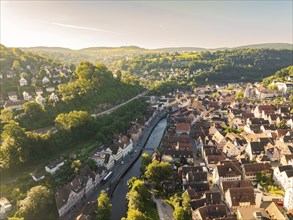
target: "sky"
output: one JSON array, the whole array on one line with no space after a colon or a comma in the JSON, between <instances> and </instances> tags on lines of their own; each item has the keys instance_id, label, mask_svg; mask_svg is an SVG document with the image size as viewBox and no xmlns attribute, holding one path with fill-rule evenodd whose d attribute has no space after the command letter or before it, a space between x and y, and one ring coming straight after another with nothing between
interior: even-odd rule
<instances>
[{"instance_id":1,"label":"sky","mask_svg":"<svg viewBox=\"0 0 293 220\"><path fill-rule=\"evenodd\" d=\"M254 1L250 0L242 1L235 0L219 1L68 1L24 1L1 1L1 24L0 43L10 47L21 47L44 46L64 47L74 49L103 46L128 46L133 45L146 48L181 47L198 47L209 48L232 47L250 44L265 43L293 43L293 11L293 0L274 0L268 1L258 0Z\"/></svg>"}]
</instances>

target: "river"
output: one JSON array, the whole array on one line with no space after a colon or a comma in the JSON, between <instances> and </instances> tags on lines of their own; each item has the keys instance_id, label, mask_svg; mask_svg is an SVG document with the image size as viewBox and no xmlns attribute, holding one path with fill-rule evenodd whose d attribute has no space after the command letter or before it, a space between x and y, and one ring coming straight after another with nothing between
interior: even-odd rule
<instances>
[{"instance_id":1,"label":"river","mask_svg":"<svg viewBox=\"0 0 293 220\"><path fill-rule=\"evenodd\" d=\"M111 203L112 201L112 213L111 220L119 220L123 217L126 217L127 208L126 195L128 191L127 182L130 178L134 176L138 176L139 177L141 173L140 170L141 161L141 157L139 157L135 163L131 166L127 172L122 178L120 182L115 189L113 193ZM149 139L146 144L145 149L149 149L142 151L151 155L153 152L155 148L157 148L160 143L161 140L165 130L167 123L166 119L162 119L157 125L152 132Z\"/></svg>"}]
</instances>

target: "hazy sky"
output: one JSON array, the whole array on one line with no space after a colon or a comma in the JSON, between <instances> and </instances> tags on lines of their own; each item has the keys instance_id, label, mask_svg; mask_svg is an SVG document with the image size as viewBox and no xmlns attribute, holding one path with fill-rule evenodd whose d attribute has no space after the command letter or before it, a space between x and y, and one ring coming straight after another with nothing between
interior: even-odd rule
<instances>
[{"instance_id":1,"label":"hazy sky","mask_svg":"<svg viewBox=\"0 0 293 220\"><path fill-rule=\"evenodd\" d=\"M279 0L263 1L239 1L235 0L225 1L36 1L1 1L1 44L11 47L50 46L68 47L74 49L96 46L116 46L135 45L147 48L174 47L190 46L210 48L223 47L230 47L248 44L275 42L293 43L292 12L293 5L292 0L283 1Z\"/></svg>"}]
</instances>

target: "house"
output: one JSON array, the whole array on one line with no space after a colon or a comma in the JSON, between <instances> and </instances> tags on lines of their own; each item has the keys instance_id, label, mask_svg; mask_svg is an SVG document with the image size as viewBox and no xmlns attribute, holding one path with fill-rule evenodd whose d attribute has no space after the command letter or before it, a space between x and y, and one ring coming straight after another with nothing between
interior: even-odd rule
<instances>
[{"instance_id":1,"label":"house","mask_svg":"<svg viewBox=\"0 0 293 220\"><path fill-rule=\"evenodd\" d=\"M257 219L269 220L270 218L268 214L267 213L264 208L246 207L241 207L237 208L237 219L240 220L259 220Z\"/></svg>"},{"instance_id":2,"label":"house","mask_svg":"<svg viewBox=\"0 0 293 220\"><path fill-rule=\"evenodd\" d=\"M44 94L43 93L43 89L40 87L39 87L35 89L35 93L38 95Z\"/></svg>"},{"instance_id":3,"label":"house","mask_svg":"<svg viewBox=\"0 0 293 220\"><path fill-rule=\"evenodd\" d=\"M258 105L254 110L253 112L255 117L258 118L262 118L263 113L269 114L270 113L274 113L275 111L275 107L271 105Z\"/></svg>"},{"instance_id":4,"label":"house","mask_svg":"<svg viewBox=\"0 0 293 220\"><path fill-rule=\"evenodd\" d=\"M209 205L201 207L192 212L192 220L198 220L215 219L220 219L226 217L227 217L228 213L226 207L226 205L222 204L219 204L215 205Z\"/></svg>"},{"instance_id":5,"label":"house","mask_svg":"<svg viewBox=\"0 0 293 220\"><path fill-rule=\"evenodd\" d=\"M245 151L249 157L250 160L255 160L257 155L263 154L265 153L264 144L263 142L259 142L251 141L253 142L249 142L245 150Z\"/></svg>"},{"instance_id":6,"label":"house","mask_svg":"<svg viewBox=\"0 0 293 220\"><path fill-rule=\"evenodd\" d=\"M234 181L241 180L242 175L242 171L240 165L240 163L235 161L224 161L221 165L217 165L214 169L213 172L213 181L218 185L219 185L223 182L221 181Z\"/></svg>"},{"instance_id":7,"label":"house","mask_svg":"<svg viewBox=\"0 0 293 220\"><path fill-rule=\"evenodd\" d=\"M21 77L21 79L19 81L20 86L27 86L28 84L27 80L25 78Z\"/></svg>"},{"instance_id":8,"label":"house","mask_svg":"<svg viewBox=\"0 0 293 220\"><path fill-rule=\"evenodd\" d=\"M227 142L226 138L217 130L213 136L212 139L213 140L215 141L218 147L218 148L222 149L225 145Z\"/></svg>"},{"instance_id":9,"label":"house","mask_svg":"<svg viewBox=\"0 0 293 220\"><path fill-rule=\"evenodd\" d=\"M234 181L222 181L221 185L220 183L221 190L222 190L224 194L229 190L227 189L234 188L253 187L253 186L250 181L246 180L238 180Z\"/></svg>"},{"instance_id":10,"label":"house","mask_svg":"<svg viewBox=\"0 0 293 220\"><path fill-rule=\"evenodd\" d=\"M256 181L257 179L257 174L264 173L262 174L272 175L272 171L271 166L269 163L247 163L249 164L244 164L242 165L243 175L244 180Z\"/></svg>"},{"instance_id":11,"label":"house","mask_svg":"<svg viewBox=\"0 0 293 220\"><path fill-rule=\"evenodd\" d=\"M180 134L185 133L189 134L190 132L190 124L188 123L178 123L176 126L176 133L180 135Z\"/></svg>"},{"instance_id":12,"label":"house","mask_svg":"<svg viewBox=\"0 0 293 220\"><path fill-rule=\"evenodd\" d=\"M293 211L293 188L288 188L285 193L284 201L284 205L283 206L285 210L289 211Z\"/></svg>"},{"instance_id":13,"label":"house","mask_svg":"<svg viewBox=\"0 0 293 220\"><path fill-rule=\"evenodd\" d=\"M112 152L112 155L115 161L116 161L120 160L123 156L123 148L124 144L120 142L117 142L113 144L110 148Z\"/></svg>"},{"instance_id":14,"label":"house","mask_svg":"<svg viewBox=\"0 0 293 220\"><path fill-rule=\"evenodd\" d=\"M73 210L75 205L82 202L94 188L95 184L96 186L95 179L95 173L91 172L90 173L86 172L85 173L83 172L88 170L81 169L79 175L76 175L74 179L58 190L55 194L55 199L57 208L59 215L60 218L64 217L69 211Z\"/></svg>"},{"instance_id":15,"label":"house","mask_svg":"<svg viewBox=\"0 0 293 220\"><path fill-rule=\"evenodd\" d=\"M278 89L278 91L282 92L284 94L289 94L291 90L292 92L293 88L293 83L291 82L274 82L271 84L277 85Z\"/></svg>"},{"instance_id":16,"label":"house","mask_svg":"<svg viewBox=\"0 0 293 220\"><path fill-rule=\"evenodd\" d=\"M203 197L199 198L198 198L197 194L194 190L190 189L189 189L185 191L190 197L191 200L190 203L192 210L195 210L201 207L208 205L214 205L221 204L222 202L222 197L220 192L216 192L208 191L204 193Z\"/></svg>"},{"instance_id":17,"label":"house","mask_svg":"<svg viewBox=\"0 0 293 220\"><path fill-rule=\"evenodd\" d=\"M119 142L121 142L123 143L123 157L125 157L127 155L132 151L133 147L133 143L132 139L128 137L125 135L121 136L120 135Z\"/></svg>"},{"instance_id":18,"label":"house","mask_svg":"<svg viewBox=\"0 0 293 220\"><path fill-rule=\"evenodd\" d=\"M1 197L0 200L0 219L5 219L6 217L7 212L11 210L12 206L8 199L4 197Z\"/></svg>"},{"instance_id":19,"label":"house","mask_svg":"<svg viewBox=\"0 0 293 220\"><path fill-rule=\"evenodd\" d=\"M181 179L183 180L183 184L198 182L207 182L207 172L193 172L191 171L186 174L185 178Z\"/></svg>"},{"instance_id":20,"label":"house","mask_svg":"<svg viewBox=\"0 0 293 220\"><path fill-rule=\"evenodd\" d=\"M281 152L279 148L275 146L276 147L272 147L267 149L266 148L265 155L267 155L271 162L272 161L279 161L281 156Z\"/></svg>"},{"instance_id":21,"label":"house","mask_svg":"<svg viewBox=\"0 0 293 220\"><path fill-rule=\"evenodd\" d=\"M37 82L37 81L36 77L32 77L31 79L31 83L34 84L38 83Z\"/></svg>"},{"instance_id":22,"label":"house","mask_svg":"<svg viewBox=\"0 0 293 220\"><path fill-rule=\"evenodd\" d=\"M45 84L49 83L50 81L50 79L46 76L42 79L42 83Z\"/></svg>"},{"instance_id":23,"label":"house","mask_svg":"<svg viewBox=\"0 0 293 220\"><path fill-rule=\"evenodd\" d=\"M45 104L45 98L41 96L43 95L39 94L38 94L36 98L35 99L35 100L38 104L43 105Z\"/></svg>"},{"instance_id":24,"label":"house","mask_svg":"<svg viewBox=\"0 0 293 220\"><path fill-rule=\"evenodd\" d=\"M271 204L266 208L266 212L267 212L271 220L287 220L287 218L286 217L278 207L275 202L271 202Z\"/></svg>"},{"instance_id":25,"label":"house","mask_svg":"<svg viewBox=\"0 0 293 220\"><path fill-rule=\"evenodd\" d=\"M235 157L239 155L240 155L241 151L237 146L230 141L229 141L224 145L223 150L223 154L224 152L227 156L228 157Z\"/></svg>"},{"instance_id":26,"label":"house","mask_svg":"<svg viewBox=\"0 0 293 220\"><path fill-rule=\"evenodd\" d=\"M55 84L60 84L61 82L61 78L58 76L53 76L52 78L52 82Z\"/></svg>"},{"instance_id":27,"label":"house","mask_svg":"<svg viewBox=\"0 0 293 220\"><path fill-rule=\"evenodd\" d=\"M57 160L51 163L46 166L45 165L45 169L48 173L53 174L58 170L60 169L60 167L64 165L64 160L62 159L58 159L60 160Z\"/></svg>"},{"instance_id":28,"label":"house","mask_svg":"<svg viewBox=\"0 0 293 220\"><path fill-rule=\"evenodd\" d=\"M13 91L9 92L8 93L8 97L10 101L14 102L18 101L17 92Z\"/></svg>"},{"instance_id":29,"label":"house","mask_svg":"<svg viewBox=\"0 0 293 220\"><path fill-rule=\"evenodd\" d=\"M236 208L245 207L256 207L254 191L254 188L252 187L242 187L240 188L232 188L228 189L226 193L225 192L225 197L229 208L235 212L238 209Z\"/></svg>"},{"instance_id":30,"label":"house","mask_svg":"<svg viewBox=\"0 0 293 220\"><path fill-rule=\"evenodd\" d=\"M287 165L283 166L280 166L275 168L273 174L273 179L276 183L278 185L286 190L289 188L293 188L293 166L291 165Z\"/></svg>"},{"instance_id":31,"label":"house","mask_svg":"<svg viewBox=\"0 0 293 220\"><path fill-rule=\"evenodd\" d=\"M45 178L45 175L41 172L37 173L34 173L32 176L33 180L36 181L36 182L41 180Z\"/></svg>"},{"instance_id":32,"label":"house","mask_svg":"<svg viewBox=\"0 0 293 220\"><path fill-rule=\"evenodd\" d=\"M285 154L281 156L280 163L283 165L292 165L293 167L293 154Z\"/></svg>"},{"instance_id":33,"label":"house","mask_svg":"<svg viewBox=\"0 0 293 220\"><path fill-rule=\"evenodd\" d=\"M12 102L13 101L9 101L5 102L4 106L2 107L12 110L19 110L23 109L23 104L28 101L25 100L19 100Z\"/></svg>"},{"instance_id":34,"label":"house","mask_svg":"<svg viewBox=\"0 0 293 220\"><path fill-rule=\"evenodd\" d=\"M115 161L111 151L110 148L100 147L96 152L95 151L91 157L96 163L98 167L104 167L108 170L111 170L109 169L113 168L114 164Z\"/></svg>"},{"instance_id":35,"label":"house","mask_svg":"<svg viewBox=\"0 0 293 220\"><path fill-rule=\"evenodd\" d=\"M32 100L32 96L31 95L30 96L28 92L24 91L23 91L22 95L23 93L23 99L27 101Z\"/></svg>"},{"instance_id":36,"label":"house","mask_svg":"<svg viewBox=\"0 0 293 220\"><path fill-rule=\"evenodd\" d=\"M203 147L203 152L202 156L205 163L209 169L210 170L212 171L216 166L219 162L225 160L226 158L221 151L222 150L217 149L215 146L211 145L206 145L204 146Z\"/></svg>"},{"instance_id":37,"label":"house","mask_svg":"<svg viewBox=\"0 0 293 220\"><path fill-rule=\"evenodd\" d=\"M199 172L203 172L204 170L202 166L192 166L194 167L186 166L182 166L178 168L178 175L180 179L181 177L182 181L187 178L186 177L186 176L188 172L198 173Z\"/></svg>"},{"instance_id":38,"label":"house","mask_svg":"<svg viewBox=\"0 0 293 220\"><path fill-rule=\"evenodd\" d=\"M60 100L59 99L57 95L53 92L49 97L49 100L56 101Z\"/></svg>"},{"instance_id":39,"label":"house","mask_svg":"<svg viewBox=\"0 0 293 220\"><path fill-rule=\"evenodd\" d=\"M48 87L47 86L46 91L51 93L55 91L55 88L53 87Z\"/></svg>"}]
</instances>

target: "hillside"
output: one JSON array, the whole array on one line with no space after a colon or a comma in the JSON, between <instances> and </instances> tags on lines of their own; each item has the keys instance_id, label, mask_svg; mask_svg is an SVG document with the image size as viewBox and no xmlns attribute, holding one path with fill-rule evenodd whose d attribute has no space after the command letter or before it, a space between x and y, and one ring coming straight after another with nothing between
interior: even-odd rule
<instances>
[{"instance_id":1,"label":"hillside","mask_svg":"<svg viewBox=\"0 0 293 220\"><path fill-rule=\"evenodd\" d=\"M114 67L119 68L126 74L129 73L139 78L142 83L144 78L148 82L162 81L171 80L184 85L195 85L199 83L222 83L240 81L260 81L265 77L269 76L278 70L293 64L292 63L293 55L291 50L254 49L236 49L234 50L213 51L211 52L207 51L190 53L172 54L163 53L159 54L152 54L140 55L130 59L124 59L113 64Z\"/></svg>"},{"instance_id":2,"label":"hillside","mask_svg":"<svg viewBox=\"0 0 293 220\"><path fill-rule=\"evenodd\" d=\"M108 47L93 47L85 48L78 50L74 50L66 48L56 47L36 47L20 48L25 51L29 51L41 54L39 55L49 56L56 60L68 63L74 63L76 64L83 60L87 60L93 62L102 62L106 64L112 61L108 60L116 60L122 58L126 56L131 57L135 55L150 53L173 52L186 52L211 51L241 49L253 48L272 49L292 49L292 44L280 43L268 43L264 44L260 44L246 45L238 47L232 48L212 48L210 49L198 47L171 47L163 48L147 49L135 46Z\"/></svg>"},{"instance_id":3,"label":"hillside","mask_svg":"<svg viewBox=\"0 0 293 220\"><path fill-rule=\"evenodd\" d=\"M86 110L90 112L100 112L133 97L142 91L142 87L136 84L136 82L130 79L127 83L114 78L112 72L108 70L106 66L99 64L94 65L89 62L81 62L76 68L74 64L69 66L52 61L54 60L29 52L24 52L17 48L11 49L1 45L1 72L0 83L1 89L0 104L0 108L4 107L13 111L20 125L27 129L31 130L45 127L52 124L55 117L60 113L68 112L74 110ZM44 107L44 111L48 113L39 119L35 120L23 113L22 107L29 101L35 101Z\"/></svg>"},{"instance_id":4,"label":"hillside","mask_svg":"<svg viewBox=\"0 0 293 220\"><path fill-rule=\"evenodd\" d=\"M263 79L263 84L268 85L274 81L283 82L284 82L288 81L288 77L293 78L293 66L289 66L289 67L281 69L276 72L271 76L267 77Z\"/></svg>"},{"instance_id":5,"label":"hillside","mask_svg":"<svg viewBox=\"0 0 293 220\"><path fill-rule=\"evenodd\" d=\"M248 48L255 49L285 49L291 50L293 49L293 45L292 44L284 43L265 43L261 44L258 44L246 45L233 48L236 49L250 49Z\"/></svg>"}]
</instances>

